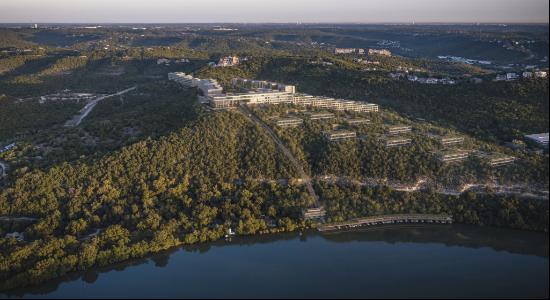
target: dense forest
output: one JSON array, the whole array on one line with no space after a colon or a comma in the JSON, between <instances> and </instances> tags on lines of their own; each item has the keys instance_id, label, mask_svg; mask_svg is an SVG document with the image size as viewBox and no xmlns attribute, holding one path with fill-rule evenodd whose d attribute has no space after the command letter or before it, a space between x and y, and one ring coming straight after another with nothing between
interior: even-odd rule
<instances>
[{"instance_id":1,"label":"dense forest","mask_svg":"<svg viewBox=\"0 0 550 300\"><path fill-rule=\"evenodd\" d=\"M292 229L301 224L301 209L309 205L308 195L301 186L284 186L264 180L274 178L290 178L294 172L277 151L272 141L243 117L233 113L222 112L202 117L175 133L156 140L146 140L124 148L100 159L72 164L63 164L45 171L32 171L21 176L0 193L0 214L33 216L38 219L23 231L32 244L19 244L10 239L2 239L2 275L3 288L23 284L34 283L71 271L95 265L102 265L160 250L180 244L217 239L223 236L230 226L240 234L249 234L266 231L270 228ZM97 229L102 230L98 237L85 238ZM37 252L32 249L45 249Z\"/></svg>"},{"instance_id":2,"label":"dense forest","mask_svg":"<svg viewBox=\"0 0 550 300\"><path fill-rule=\"evenodd\" d=\"M401 213L414 214L412 213L451 214L455 222L488 226L501 226L522 229L548 231L548 201L542 201L534 199L519 199L513 196L508 196L485 194L465 193L459 196L446 196L430 191L411 193L397 192L385 187L377 188L369 188L352 185L333 185L321 184L317 187L324 200L331 220L336 222L371 215L379 215Z\"/></svg>"}]
</instances>

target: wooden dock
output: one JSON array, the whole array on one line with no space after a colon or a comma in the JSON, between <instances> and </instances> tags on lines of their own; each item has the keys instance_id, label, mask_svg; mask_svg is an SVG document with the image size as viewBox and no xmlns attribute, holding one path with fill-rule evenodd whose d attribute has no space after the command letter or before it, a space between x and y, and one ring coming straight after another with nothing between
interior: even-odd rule
<instances>
[{"instance_id":1,"label":"wooden dock","mask_svg":"<svg viewBox=\"0 0 550 300\"><path fill-rule=\"evenodd\" d=\"M450 224L453 222L452 217L449 215L416 214L415 214L398 214L394 215L387 215L375 216L351 220L350 221L328 224L318 227L318 230L322 232L326 231L330 231L360 227L367 226L371 226L387 224L410 223L427 223Z\"/></svg>"}]
</instances>

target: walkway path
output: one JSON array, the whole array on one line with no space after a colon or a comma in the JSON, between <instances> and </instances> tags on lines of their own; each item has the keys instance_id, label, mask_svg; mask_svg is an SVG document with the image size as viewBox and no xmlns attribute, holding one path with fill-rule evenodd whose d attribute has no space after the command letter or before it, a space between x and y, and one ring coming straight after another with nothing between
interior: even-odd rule
<instances>
[{"instance_id":1,"label":"walkway path","mask_svg":"<svg viewBox=\"0 0 550 300\"><path fill-rule=\"evenodd\" d=\"M295 167L302 181L306 186L309 193L314 200L318 208L320 206L319 202L319 198L315 192L312 182L311 178L304 170L299 162L288 148L284 144L272 129L256 115L247 107L247 106L243 105L239 107L240 111L251 120L259 125L266 131L276 144L289 160Z\"/></svg>"}]
</instances>

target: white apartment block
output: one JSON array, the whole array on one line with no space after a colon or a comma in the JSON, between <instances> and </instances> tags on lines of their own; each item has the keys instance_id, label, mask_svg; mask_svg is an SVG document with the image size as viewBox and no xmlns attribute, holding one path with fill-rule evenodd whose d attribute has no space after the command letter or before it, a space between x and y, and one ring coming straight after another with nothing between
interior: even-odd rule
<instances>
[{"instance_id":1,"label":"white apartment block","mask_svg":"<svg viewBox=\"0 0 550 300\"><path fill-rule=\"evenodd\" d=\"M175 82L187 87L195 87L202 91L205 96L209 97L215 95L219 95L223 93L223 89L216 80L212 79L199 79L187 74L180 72L176 72L172 73L168 73L168 79Z\"/></svg>"},{"instance_id":2,"label":"white apartment block","mask_svg":"<svg viewBox=\"0 0 550 300\"><path fill-rule=\"evenodd\" d=\"M236 78L232 80L232 85L241 86L250 90L246 93L223 93L223 89L216 80L210 79L198 79L184 73L177 72L168 74L169 79L185 86L199 88L207 98L212 107L219 109L234 107L243 104L251 105L262 104L290 104L341 111L370 112L378 112L379 108L377 104L325 97L314 96L300 93L296 93L296 87L293 85L288 85L274 82Z\"/></svg>"}]
</instances>

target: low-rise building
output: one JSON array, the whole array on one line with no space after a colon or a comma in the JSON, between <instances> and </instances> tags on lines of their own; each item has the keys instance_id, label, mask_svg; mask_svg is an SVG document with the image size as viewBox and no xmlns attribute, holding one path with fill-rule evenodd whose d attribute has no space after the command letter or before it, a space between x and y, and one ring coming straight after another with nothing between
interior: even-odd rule
<instances>
[{"instance_id":1,"label":"low-rise building","mask_svg":"<svg viewBox=\"0 0 550 300\"><path fill-rule=\"evenodd\" d=\"M228 57L223 57L219 59L218 63L215 65L218 67L227 67L239 65L240 61L239 57L235 56L226 56Z\"/></svg>"},{"instance_id":2,"label":"low-rise building","mask_svg":"<svg viewBox=\"0 0 550 300\"><path fill-rule=\"evenodd\" d=\"M407 78L409 81L415 82L419 80L419 77L415 75L408 75Z\"/></svg>"},{"instance_id":3,"label":"low-rise building","mask_svg":"<svg viewBox=\"0 0 550 300\"><path fill-rule=\"evenodd\" d=\"M345 122L347 125L352 126L358 125L369 124L371 121L369 119L363 118L354 118L350 119L346 119Z\"/></svg>"},{"instance_id":4,"label":"low-rise building","mask_svg":"<svg viewBox=\"0 0 550 300\"><path fill-rule=\"evenodd\" d=\"M335 115L333 113L323 112L321 113L310 113L309 115L309 119L312 120L316 120L331 119L335 118Z\"/></svg>"},{"instance_id":5,"label":"low-rise building","mask_svg":"<svg viewBox=\"0 0 550 300\"><path fill-rule=\"evenodd\" d=\"M425 81L426 84L438 84L439 80L439 79L431 77L430 78L426 78Z\"/></svg>"},{"instance_id":6,"label":"low-rise building","mask_svg":"<svg viewBox=\"0 0 550 300\"><path fill-rule=\"evenodd\" d=\"M392 55L391 51L390 51L386 49L368 49L368 54L371 55L377 55L390 56Z\"/></svg>"},{"instance_id":7,"label":"low-rise building","mask_svg":"<svg viewBox=\"0 0 550 300\"><path fill-rule=\"evenodd\" d=\"M446 146L461 144L464 142L464 137L458 136L442 136L438 138L438 139L441 145Z\"/></svg>"},{"instance_id":8,"label":"low-rise building","mask_svg":"<svg viewBox=\"0 0 550 300\"><path fill-rule=\"evenodd\" d=\"M334 53L335 54L354 54L363 55L365 52L365 50L360 48L335 48Z\"/></svg>"},{"instance_id":9,"label":"low-rise building","mask_svg":"<svg viewBox=\"0 0 550 300\"><path fill-rule=\"evenodd\" d=\"M277 119L276 121L276 124L277 126L285 128L290 127L295 127L300 126L303 122L303 120L299 118L293 117L288 117L286 118Z\"/></svg>"},{"instance_id":10,"label":"low-rise building","mask_svg":"<svg viewBox=\"0 0 550 300\"><path fill-rule=\"evenodd\" d=\"M511 72L506 74L506 80L510 81L517 80L519 77L517 73L516 73Z\"/></svg>"},{"instance_id":11,"label":"low-rise building","mask_svg":"<svg viewBox=\"0 0 550 300\"><path fill-rule=\"evenodd\" d=\"M507 79L507 78L506 74L497 74L495 78L495 81L506 81Z\"/></svg>"},{"instance_id":12,"label":"low-rise building","mask_svg":"<svg viewBox=\"0 0 550 300\"><path fill-rule=\"evenodd\" d=\"M437 155L438 160L441 162L452 162L466 160L469 156L471 152L472 151L466 150L442 150L444 151L440 151Z\"/></svg>"},{"instance_id":13,"label":"low-rise building","mask_svg":"<svg viewBox=\"0 0 550 300\"><path fill-rule=\"evenodd\" d=\"M411 138L403 137L386 137L382 139L384 141L385 147L389 148L391 147L395 147L408 145L412 143L412 139Z\"/></svg>"},{"instance_id":14,"label":"low-rise building","mask_svg":"<svg viewBox=\"0 0 550 300\"><path fill-rule=\"evenodd\" d=\"M488 163L492 166L501 166L510 164L516 161L515 157L502 154L492 154L487 157L487 159Z\"/></svg>"},{"instance_id":15,"label":"low-rise building","mask_svg":"<svg viewBox=\"0 0 550 300\"><path fill-rule=\"evenodd\" d=\"M305 210L303 213L304 217L306 220L317 219L321 219L325 217L326 213L327 212L323 209L325 208L312 208Z\"/></svg>"},{"instance_id":16,"label":"low-rise building","mask_svg":"<svg viewBox=\"0 0 550 300\"><path fill-rule=\"evenodd\" d=\"M412 127L407 125L392 125L394 126L389 126L387 129L387 133L391 135L401 134L404 133L408 133L412 131Z\"/></svg>"},{"instance_id":17,"label":"low-rise building","mask_svg":"<svg viewBox=\"0 0 550 300\"><path fill-rule=\"evenodd\" d=\"M547 76L547 72L545 71L538 71L534 72L535 77L538 78L546 78Z\"/></svg>"},{"instance_id":18,"label":"low-rise building","mask_svg":"<svg viewBox=\"0 0 550 300\"><path fill-rule=\"evenodd\" d=\"M352 131L344 130L335 130L331 131L327 131L323 133L325 138L330 141L337 141L347 139L355 139L357 136L356 132Z\"/></svg>"}]
</instances>

